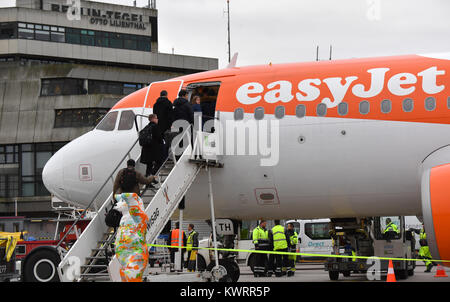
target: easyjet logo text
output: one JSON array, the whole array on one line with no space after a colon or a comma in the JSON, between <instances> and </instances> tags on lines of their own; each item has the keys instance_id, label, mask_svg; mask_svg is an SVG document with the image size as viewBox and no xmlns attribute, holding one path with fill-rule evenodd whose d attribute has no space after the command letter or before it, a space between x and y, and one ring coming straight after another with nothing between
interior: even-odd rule
<instances>
[{"instance_id":1,"label":"easyjet logo text","mask_svg":"<svg viewBox=\"0 0 450 302\"><path fill-rule=\"evenodd\" d=\"M380 94L383 90L387 80L387 88L392 95L399 96L406 96L411 94L417 89L421 89L427 94L437 94L445 89L445 85L439 85L438 81L438 77L445 75L445 70L439 70L435 65L416 74L408 73L399 73L387 78L386 75L390 68L378 68L368 69L367 72L370 76L370 80L369 84L358 83L358 76L338 77L331 77L323 79L316 78L304 79L297 83L286 80L281 80L269 83L265 86L258 82L252 82L244 84L237 89L236 96L237 100L242 104L249 105L255 104L263 100L268 103L275 103L279 102L286 103L291 101L295 98L297 101L304 102L319 100L325 85L330 92L332 97L326 97L322 98L321 102L326 104L328 108L336 107L344 98L349 91L355 96L361 98L371 98ZM422 81L420 86L419 77Z\"/></svg>"}]
</instances>

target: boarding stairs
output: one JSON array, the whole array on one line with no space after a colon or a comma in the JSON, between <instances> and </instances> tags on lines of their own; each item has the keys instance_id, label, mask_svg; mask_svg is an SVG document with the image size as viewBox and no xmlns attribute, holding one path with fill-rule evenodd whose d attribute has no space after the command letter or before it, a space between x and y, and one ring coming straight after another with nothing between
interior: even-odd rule
<instances>
[{"instance_id":1,"label":"boarding stairs","mask_svg":"<svg viewBox=\"0 0 450 302\"><path fill-rule=\"evenodd\" d=\"M176 148L171 148L169 156L156 174L158 184L144 187L140 194L144 203L145 211L149 218L149 223L147 235L147 243L154 243L162 230L169 220L194 181L201 169L211 167L222 167L220 160L215 154L214 138L215 134L211 133L198 132L197 138L209 136L206 140L196 139L192 147L191 140L191 129L189 126L172 144ZM114 245L116 230L105 225L105 216L108 209L112 208L112 192L103 203L96 215L69 251L65 255L58 267L61 282L80 281L110 280L111 275L108 271L108 265L114 258ZM140 158L140 147L137 139L134 144L116 167L99 191L103 190L106 185L114 182L114 177L120 169L126 166L126 161L132 157L137 163ZM187 145L181 156L176 154L181 150L182 141ZM204 142L208 142L208 146L203 146ZM79 264L79 271L75 268Z\"/></svg>"}]
</instances>

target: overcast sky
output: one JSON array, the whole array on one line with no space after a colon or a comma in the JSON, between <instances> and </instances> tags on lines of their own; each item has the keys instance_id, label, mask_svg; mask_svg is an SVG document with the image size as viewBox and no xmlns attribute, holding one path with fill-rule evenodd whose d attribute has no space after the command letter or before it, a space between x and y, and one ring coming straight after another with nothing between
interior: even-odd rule
<instances>
[{"instance_id":1,"label":"overcast sky","mask_svg":"<svg viewBox=\"0 0 450 302\"><path fill-rule=\"evenodd\" d=\"M239 52L238 66L274 63L297 62L316 60L316 46L320 45L320 59L329 59L329 45L333 44L333 59L403 54L442 52L450 52L450 0L271 0L230 0L231 24L231 53ZM200 56L219 58L219 67L223 69L228 63L226 0L156 0L159 14L159 52L171 53L173 47L176 54ZM102 2L132 5L134 0L96 0ZM0 5L11 5L15 1L7 0L0 0ZM137 6L148 4L148 0L137 0Z\"/></svg>"}]
</instances>

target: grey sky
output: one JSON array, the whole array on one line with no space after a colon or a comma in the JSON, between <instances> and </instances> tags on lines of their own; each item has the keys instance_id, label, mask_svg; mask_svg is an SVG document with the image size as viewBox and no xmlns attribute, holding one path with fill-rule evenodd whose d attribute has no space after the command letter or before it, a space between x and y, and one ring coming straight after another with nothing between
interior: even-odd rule
<instances>
[{"instance_id":1,"label":"grey sky","mask_svg":"<svg viewBox=\"0 0 450 302\"><path fill-rule=\"evenodd\" d=\"M258 0L230 0L231 22L231 53L239 52L238 65L242 66L249 65L306 61L315 60L316 45L320 46L320 59L328 59L329 45L333 44L333 59L403 54L442 52L450 52L450 19L447 15L450 11L450 1L445 0ZM227 35L226 0L157 0L157 8L159 12L159 51L169 53L174 49L176 54L203 56L219 58L219 67L225 67L227 63ZM134 0L97 0L101 2L132 5ZM144 6L149 0L137 0L137 6ZM0 0L1 5L10 4L15 1Z\"/></svg>"}]
</instances>

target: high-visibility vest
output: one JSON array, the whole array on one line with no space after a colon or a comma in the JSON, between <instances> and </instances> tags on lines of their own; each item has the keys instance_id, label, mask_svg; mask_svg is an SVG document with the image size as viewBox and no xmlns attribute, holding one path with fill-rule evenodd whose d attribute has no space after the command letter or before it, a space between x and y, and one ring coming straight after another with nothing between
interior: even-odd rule
<instances>
[{"instance_id":1,"label":"high-visibility vest","mask_svg":"<svg viewBox=\"0 0 450 302\"><path fill-rule=\"evenodd\" d=\"M252 238L255 245L262 245L269 246L268 237L268 231L259 226L253 230Z\"/></svg>"},{"instance_id":2,"label":"high-visibility vest","mask_svg":"<svg viewBox=\"0 0 450 302\"><path fill-rule=\"evenodd\" d=\"M420 230L420 239L425 239L426 241L427 237L426 234L423 228Z\"/></svg>"},{"instance_id":3,"label":"high-visibility vest","mask_svg":"<svg viewBox=\"0 0 450 302\"><path fill-rule=\"evenodd\" d=\"M383 233L384 233L388 231L393 231L397 233L399 233L399 231L397 225L392 222L390 222L386 227Z\"/></svg>"},{"instance_id":4,"label":"high-visibility vest","mask_svg":"<svg viewBox=\"0 0 450 302\"><path fill-rule=\"evenodd\" d=\"M290 243L292 246L296 246L298 242L298 235L294 230L294 234L290 236Z\"/></svg>"},{"instance_id":5,"label":"high-visibility vest","mask_svg":"<svg viewBox=\"0 0 450 302\"><path fill-rule=\"evenodd\" d=\"M288 247L287 243L287 239L285 233L284 227L280 225L277 225L272 228L273 240L273 247L274 251L282 249L286 249Z\"/></svg>"},{"instance_id":6,"label":"high-visibility vest","mask_svg":"<svg viewBox=\"0 0 450 302\"><path fill-rule=\"evenodd\" d=\"M186 248L187 246L187 251L191 251L193 246L193 239L195 234L197 234L195 230L193 230L189 235L187 239L187 241Z\"/></svg>"},{"instance_id":7,"label":"high-visibility vest","mask_svg":"<svg viewBox=\"0 0 450 302\"><path fill-rule=\"evenodd\" d=\"M179 229L173 229L171 235L171 246L179 246ZM183 241L183 238L184 232L183 230L181 240ZM185 246L183 244L183 242L181 242L181 246Z\"/></svg>"}]
</instances>

